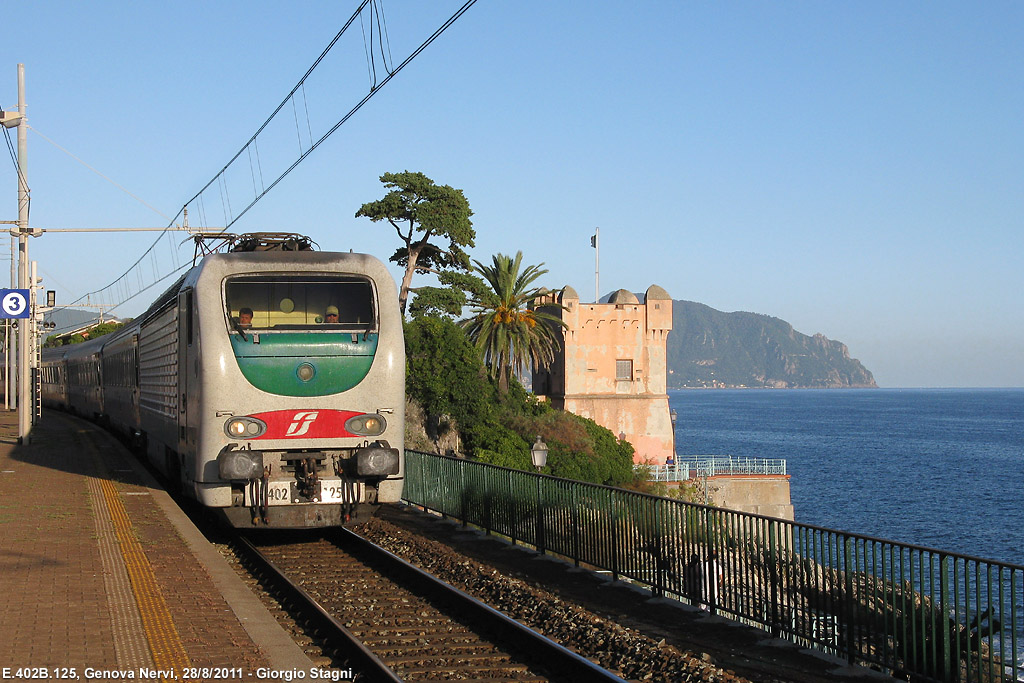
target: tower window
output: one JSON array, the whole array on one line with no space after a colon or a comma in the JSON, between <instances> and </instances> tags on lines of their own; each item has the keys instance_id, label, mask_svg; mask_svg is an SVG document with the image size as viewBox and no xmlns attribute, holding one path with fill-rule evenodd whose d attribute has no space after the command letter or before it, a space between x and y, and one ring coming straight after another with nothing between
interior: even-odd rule
<instances>
[{"instance_id":1,"label":"tower window","mask_svg":"<svg viewBox=\"0 0 1024 683\"><path fill-rule=\"evenodd\" d=\"M616 360L616 381L631 381L633 378L633 361L629 359Z\"/></svg>"}]
</instances>

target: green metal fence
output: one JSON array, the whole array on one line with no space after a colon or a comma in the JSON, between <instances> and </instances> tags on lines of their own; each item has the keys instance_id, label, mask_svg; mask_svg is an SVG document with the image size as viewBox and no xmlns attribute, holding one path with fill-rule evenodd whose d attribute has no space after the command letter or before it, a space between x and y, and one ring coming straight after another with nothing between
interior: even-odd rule
<instances>
[{"instance_id":1,"label":"green metal fence","mask_svg":"<svg viewBox=\"0 0 1024 683\"><path fill-rule=\"evenodd\" d=\"M867 663L929 679L948 681L1024 680L1024 567L851 533L494 466L458 458L406 451L405 499L411 503L566 558L649 586L654 594L677 598L761 627L775 635L845 657L852 663Z\"/></svg>"}]
</instances>

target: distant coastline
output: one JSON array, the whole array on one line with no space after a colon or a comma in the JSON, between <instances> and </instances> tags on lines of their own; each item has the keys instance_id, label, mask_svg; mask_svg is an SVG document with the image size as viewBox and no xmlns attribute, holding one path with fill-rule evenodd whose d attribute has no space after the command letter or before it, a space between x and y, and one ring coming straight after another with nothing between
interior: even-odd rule
<instances>
[{"instance_id":1,"label":"distant coastline","mask_svg":"<svg viewBox=\"0 0 1024 683\"><path fill-rule=\"evenodd\" d=\"M677 300L673 303L673 328L666 341L667 383L670 388L777 388L878 388L872 373L850 354L845 344L820 334L807 335L797 331L786 321L768 315L745 312L724 313L700 303Z\"/></svg>"}]
</instances>

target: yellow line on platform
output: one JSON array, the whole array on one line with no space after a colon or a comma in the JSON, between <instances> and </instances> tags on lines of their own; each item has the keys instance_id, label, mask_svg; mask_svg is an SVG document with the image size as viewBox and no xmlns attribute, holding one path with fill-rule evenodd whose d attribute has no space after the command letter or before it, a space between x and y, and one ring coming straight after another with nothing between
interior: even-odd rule
<instances>
[{"instance_id":1,"label":"yellow line on platform","mask_svg":"<svg viewBox=\"0 0 1024 683\"><path fill-rule=\"evenodd\" d=\"M109 480L101 480L101 486L133 590L156 669L164 671L174 670L174 676L159 680L181 680L183 669L192 666L157 583L151 565L133 531L131 522L115 487Z\"/></svg>"}]
</instances>

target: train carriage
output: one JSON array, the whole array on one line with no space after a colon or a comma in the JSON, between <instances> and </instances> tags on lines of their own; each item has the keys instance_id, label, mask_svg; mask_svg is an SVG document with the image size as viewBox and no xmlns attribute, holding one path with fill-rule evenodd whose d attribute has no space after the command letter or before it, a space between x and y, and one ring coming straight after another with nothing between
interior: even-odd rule
<instances>
[{"instance_id":1,"label":"train carriage","mask_svg":"<svg viewBox=\"0 0 1024 683\"><path fill-rule=\"evenodd\" d=\"M43 349L43 362L40 372L40 384L41 400L44 406L68 408L67 380L66 382L67 366L65 358L66 350L62 349Z\"/></svg>"},{"instance_id":2,"label":"train carriage","mask_svg":"<svg viewBox=\"0 0 1024 683\"><path fill-rule=\"evenodd\" d=\"M68 402L75 412L90 419L97 419L103 415L103 399L100 384L100 347L94 343L89 345L77 345L69 347L64 355L64 361L66 370Z\"/></svg>"},{"instance_id":3,"label":"train carriage","mask_svg":"<svg viewBox=\"0 0 1024 683\"><path fill-rule=\"evenodd\" d=\"M137 332L131 326L110 335L109 339L101 338L98 342L102 344L100 376L103 401L104 417L111 425L118 425L121 430L133 435L137 433L131 427L139 424Z\"/></svg>"},{"instance_id":4,"label":"train carriage","mask_svg":"<svg viewBox=\"0 0 1024 683\"><path fill-rule=\"evenodd\" d=\"M79 346L48 350L44 356L45 400L109 421L111 427L137 438L151 462L202 504L220 510L234 526L306 527L340 525L366 516L376 504L399 501L403 480L405 351L395 285L383 262L364 254L273 250L209 254L157 300L146 313L115 334Z\"/></svg>"}]
</instances>

